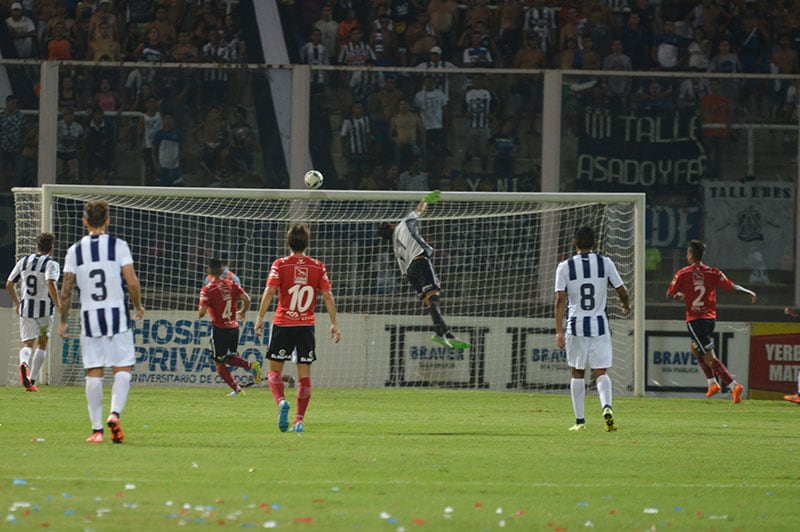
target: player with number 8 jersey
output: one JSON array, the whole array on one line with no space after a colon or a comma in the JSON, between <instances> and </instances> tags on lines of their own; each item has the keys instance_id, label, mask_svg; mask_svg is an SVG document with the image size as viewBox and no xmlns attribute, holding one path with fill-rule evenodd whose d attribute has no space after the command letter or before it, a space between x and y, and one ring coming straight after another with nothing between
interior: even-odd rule
<instances>
[{"instance_id":1,"label":"player with number 8 jersey","mask_svg":"<svg viewBox=\"0 0 800 532\"><path fill-rule=\"evenodd\" d=\"M284 363L291 360L295 351L298 378L297 407L293 428L294 432L303 432L304 418L311 394L310 366L316 359L316 349L314 329L317 294L321 293L331 322L330 333L332 342L337 343L340 337L336 316L336 307L332 292L332 287L324 264L319 260L306 255L305 251L309 245L310 231L304 224L293 224L287 232L287 243L291 251L290 255L276 260L272 263L258 312L255 328L258 336L264 333L264 318L274 296L278 294L278 303L273 320L272 332L267 351L269 362L268 384L279 409L278 429L283 433L289 429L288 415L290 406L285 397L282 373Z\"/></svg>"}]
</instances>

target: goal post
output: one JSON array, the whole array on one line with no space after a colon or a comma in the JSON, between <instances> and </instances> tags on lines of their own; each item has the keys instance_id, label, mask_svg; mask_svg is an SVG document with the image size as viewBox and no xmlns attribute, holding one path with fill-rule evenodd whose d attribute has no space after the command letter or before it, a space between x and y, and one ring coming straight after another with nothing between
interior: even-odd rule
<instances>
[{"instance_id":1,"label":"goal post","mask_svg":"<svg viewBox=\"0 0 800 532\"><path fill-rule=\"evenodd\" d=\"M36 235L44 229L56 233L55 258L62 262L68 247L85 233L80 219L85 201L102 199L110 203L110 233L129 242L141 284L146 315L135 329L137 360L134 380L138 385L222 385L206 352L211 323L197 318L197 305L208 259L224 253L254 302L241 328L240 355L263 361L267 340L254 334L256 310L272 260L288 253L284 237L289 223L302 222L311 228L310 254L326 263L337 304L342 341L335 345L327 341L328 318L321 300L317 309L317 343L319 358L314 370L315 385L333 387L431 386L512 391L568 391L569 378L565 354L556 347L553 315L555 270L559 261L572 254L573 231L580 225L591 225L597 233L596 251L613 259L632 297L632 316L623 317L618 299L611 289L608 307L614 350L614 364L610 371L616 395L642 395L644 387L644 194L443 192L440 201L429 206L421 221L421 233L436 251L432 260L442 285L442 311L452 331L473 344L468 350L447 349L431 342L431 318L397 268L389 245L377 235L381 223L399 221L413 209L425 192L168 188L61 185L45 185L40 189L15 189L18 257L33 251ZM76 336L63 342L54 334L48 352L47 383L75 385L84 381ZM7 382L15 382L18 345L13 345Z\"/></svg>"}]
</instances>

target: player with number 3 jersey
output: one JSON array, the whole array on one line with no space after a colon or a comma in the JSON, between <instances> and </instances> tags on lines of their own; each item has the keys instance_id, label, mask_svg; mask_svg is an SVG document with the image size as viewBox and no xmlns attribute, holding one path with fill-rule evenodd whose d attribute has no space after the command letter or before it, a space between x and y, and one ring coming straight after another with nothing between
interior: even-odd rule
<instances>
[{"instance_id":1,"label":"player with number 3 jersey","mask_svg":"<svg viewBox=\"0 0 800 532\"><path fill-rule=\"evenodd\" d=\"M687 247L687 261L689 265L679 270L675 275L666 293L667 297L684 302L686 306L686 322L692 341L690 348L706 377L708 385L706 396L710 397L720 392L721 388L715 376L731 389L734 403L740 403L744 387L736 381L722 361L717 358L712 337L716 320L716 289L742 293L748 295L753 303L756 301L756 293L732 282L721 270L704 264L702 260L706 247L704 243L698 240L692 240Z\"/></svg>"},{"instance_id":2,"label":"player with number 3 jersey","mask_svg":"<svg viewBox=\"0 0 800 532\"><path fill-rule=\"evenodd\" d=\"M293 432L304 432L304 417L311 395L310 366L316 359L316 350L314 330L317 293L321 294L331 322L330 335L333 342L338 343L340 335L336 317L336 307L331 284L324 265L320 260L312 258L305 253L310 241L310 231L305 225L293 224L287 232L287 243L291 251L290 255L276 260L272 263L258 312L255 328L258 336L264 333L264 317L276 293L278 298L267 354L269 361L268 380L271 392L279 408L278 428L282 433L289 429L288 415L290 406L285 397L282 373L284 362L291 360L295 350L298 381L296 414L294 419Z\"/></svg>"}]
</instances>

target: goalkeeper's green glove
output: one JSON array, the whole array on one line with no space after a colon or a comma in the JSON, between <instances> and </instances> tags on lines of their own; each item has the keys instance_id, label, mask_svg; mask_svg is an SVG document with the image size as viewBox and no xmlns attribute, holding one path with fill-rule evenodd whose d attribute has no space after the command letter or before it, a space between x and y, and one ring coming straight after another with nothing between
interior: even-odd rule
<instances>
[{"instance_id":1,"label":"goalkeeper's green glove","mask_svg":"<svg viewBox=\"0 0 800 532\"><path fill-rule=\"evenodd\" d=\"M430 204L436 203L440 199L441 193L439 190L434 190L430 192L422 199L427 203Z\"/></svg>"}]
</instances>

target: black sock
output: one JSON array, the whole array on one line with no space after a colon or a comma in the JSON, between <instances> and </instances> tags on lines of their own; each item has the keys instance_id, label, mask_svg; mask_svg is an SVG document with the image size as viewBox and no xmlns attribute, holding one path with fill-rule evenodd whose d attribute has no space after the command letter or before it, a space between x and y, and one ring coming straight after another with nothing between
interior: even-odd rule
<instances>
[{"instance_id":1,"label":"black sock","mask_svg":"<svg viewBox=\"0 0 800 532\"><path fill-rule=\"evenodd\" d=\"M430 312L433 322L435 331L437 335L443 337L448 330L447 326L442 315L437 302L432 302L430 308Z\"/></svg>"}]
</instances>

